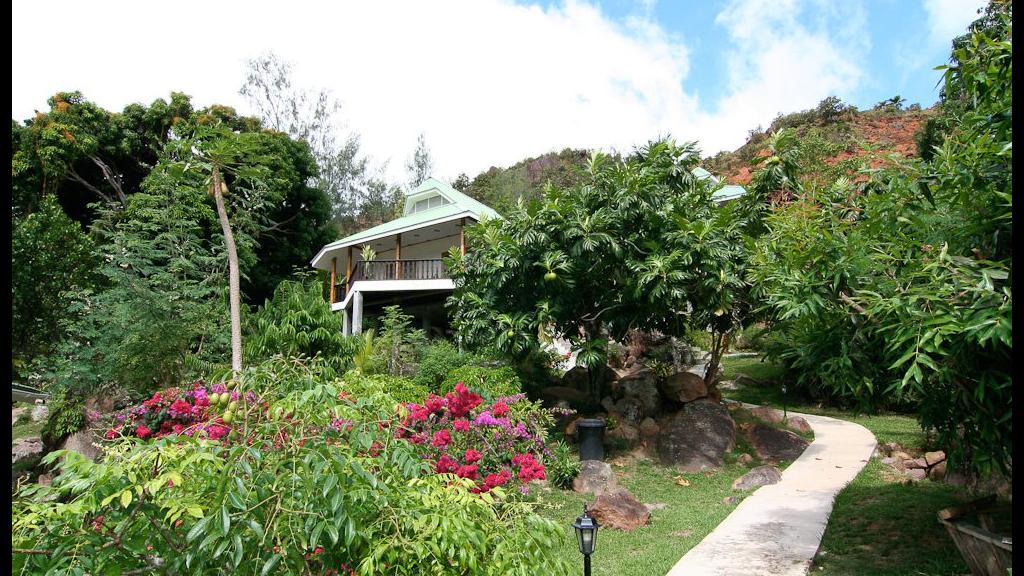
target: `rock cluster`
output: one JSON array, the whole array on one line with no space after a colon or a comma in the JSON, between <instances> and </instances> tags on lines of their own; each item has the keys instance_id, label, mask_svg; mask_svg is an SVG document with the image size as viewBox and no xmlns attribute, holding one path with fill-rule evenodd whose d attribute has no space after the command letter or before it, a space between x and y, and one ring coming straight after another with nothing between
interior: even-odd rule
<instances>
[{"instance_id":1,"label":"rock cluster","mask_svg":"<svg viewBox=\"0 0 1024 576\"><path fill-rule=\"evenodd\" d=\"M915 457L897 443L887 443L878 445L878 449L882 457L881 462L904 474L912 480L919 481L927 478L936 481L942 480L947 476L946 454L942 451L931 451Z\"/></svg>"},{"instance_id":2,"label":"rock cluster","mask_svg":"<svg viewBox=\"0 0 1024 576\"><path fill-rule=\"evenodd\" d=\"M651 509L657 509L656 506L649 507L641 502L627 489L619 485L610 465L601 461L587 460L582 462L580 471L573 483L574 490L578 492L593 493L596 497L594 501L588 508L590 515L594 517L601 526L627 530L631 530L646 525L649 520Z\"/></svg>"}]
</instances>

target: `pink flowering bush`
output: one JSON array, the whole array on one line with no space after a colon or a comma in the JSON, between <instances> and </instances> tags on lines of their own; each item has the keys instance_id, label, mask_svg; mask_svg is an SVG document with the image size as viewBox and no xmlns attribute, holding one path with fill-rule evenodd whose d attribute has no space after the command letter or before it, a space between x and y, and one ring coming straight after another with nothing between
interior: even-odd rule
<instances>
[{"instance_id":1,"label":"pink flowering bush","mask_svg":"<svg viewBox=\"0 0 1024 576\"><path fill-rule=\"evenodd\" d=\"M536 403L526 400L523 394L496 398L492 403L485 402L482 396L472 391L460 382L453 391L443 396L430 394L422 404L411 403L404 405L403 416L395 431L396 437L405 439L419 447L422 457L430 462L437 474L453 474L474 482L473 493L487 492L497 487L517 488L525 494L531 481L547 479L543 460L549 453L546 444L546 431L552 424L552 415Z\"/></svg>"},{"instance_id":2,"label":"pink flowering bush","mask_svg":"<svg viewBox=\"0 0 1024 576\"><path fill-rule=\"evenodd\" d=\"M197 380L188 388L173 387L159 391L139 405L125 410L115 415L113 424L104 435L111 440L121 436L134 436L145 439L161 437L174 434L203 436L212 439L222 438L231 431L231 427L221 419L219 410L211 405L209 394L218 394L229 392L224 384L207 385L201 380ZM244 400L250 403L256 401L255 395L250 392L245 394ZM244 396L236 391L230 393L231 401L237 401Z\"/></svg>"}]
</instances>

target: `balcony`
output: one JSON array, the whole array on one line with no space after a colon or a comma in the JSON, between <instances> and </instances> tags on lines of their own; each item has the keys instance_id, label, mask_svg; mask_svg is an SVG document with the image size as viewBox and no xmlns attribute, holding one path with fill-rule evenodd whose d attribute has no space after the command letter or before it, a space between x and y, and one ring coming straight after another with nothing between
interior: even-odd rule
<instances>
[{"instance_id":1,"label":"balcony","mask_svg":"<svg viewBox=\"0 0 1024 576\"><path fill-rule=\"evenodd\" d=\"M442 259L416 259L412 260L383 260L361 261L355 262L351 276L346 284L344 278L340 281L335 292L335 303L344 301L353 283L364 281L409 281L446 280L451 278L444 264Z\"/></svg>"}]
</instances>

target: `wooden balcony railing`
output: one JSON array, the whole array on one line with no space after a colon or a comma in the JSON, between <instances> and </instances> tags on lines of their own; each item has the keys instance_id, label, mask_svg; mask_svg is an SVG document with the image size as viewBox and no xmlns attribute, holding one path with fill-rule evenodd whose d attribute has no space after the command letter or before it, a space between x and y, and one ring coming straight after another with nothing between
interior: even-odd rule
<instances>
[{"instance_id":1,"label":"wooden balcony railing","mask_svg":"<svg viewBox=\"0 0 1024 576\"><path fill-rule=\"evenodd\" d=\"M343 301L352 282L361 281L404 280L421 280L448 279L450 276L441 259L420 259L416 260L383 260L359 261L355 263L348 286L341 278L336 293L335 302Z\"/></svg>"}]
</instances>

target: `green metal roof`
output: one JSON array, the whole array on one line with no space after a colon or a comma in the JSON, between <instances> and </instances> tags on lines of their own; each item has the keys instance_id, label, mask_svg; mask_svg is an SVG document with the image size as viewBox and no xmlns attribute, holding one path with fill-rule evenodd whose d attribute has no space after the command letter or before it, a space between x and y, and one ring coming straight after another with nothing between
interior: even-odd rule
<instances>
[{"instance_id":1,"label":"green metal roof","mask_svg":"<svg viewBox=\"0 0 1024 576\"><path fill-rule=\"evenodd\" d=\"M726 185L712 193L712 201L721 202L737 198L746 194L746 191L744 187L737 185Z\"/></svg>"},{"instance_id":2,"label":"green metal roof","mask_svg":"<svg viewBox=\"0 0 1024 576\"><path fill-rule=\"evenodd\" d=\"M476 200L458 191L446 183L431 177L426 180L416 188L408 193L406 196L411 197L435 190L445 197L454 204L458 205L483 217L494 218L501 216L491 208ZM408 212L408 205L405 211Z\"/></svg>"}]
</instances>

